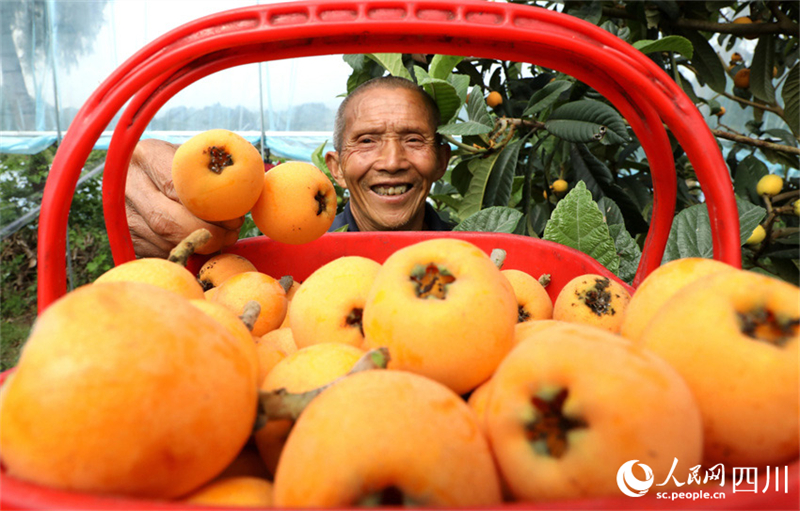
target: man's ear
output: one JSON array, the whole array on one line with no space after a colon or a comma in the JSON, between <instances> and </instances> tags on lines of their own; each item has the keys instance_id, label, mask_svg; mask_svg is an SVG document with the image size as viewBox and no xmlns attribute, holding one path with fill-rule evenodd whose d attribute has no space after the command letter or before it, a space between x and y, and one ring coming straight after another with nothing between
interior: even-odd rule
<instances>
[{"instance_id":1,"label":"man's ear","mask_svg":"<svg viewBox=\"0 0 800 511\"><path fill-rule=\"evenodd\" d=\"M339 156L338 152L332 151L328 151L325 156L325 162L333 177L337 184L343 188L347 188L342 169L339 163L340 163Z\"/></svg>"},{"instance_id":2,"label":"man's ear","mask_svg":"<svg viewBox=\"0 0 800 511\"><path fill-rule=\"evenodd\" d=\"M448 142L442 142L437 149L439 158L438 163L437 175L435 181L441 179L444 175L447 169L448 165L451 155L451 148Z\"/></svg>"}]
</instances>

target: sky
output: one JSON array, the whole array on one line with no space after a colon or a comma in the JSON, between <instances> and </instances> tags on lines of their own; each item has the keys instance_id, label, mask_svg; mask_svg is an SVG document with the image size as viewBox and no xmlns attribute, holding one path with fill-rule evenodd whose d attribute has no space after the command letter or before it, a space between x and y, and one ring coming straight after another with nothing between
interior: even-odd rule
<instances>
[{"instance_id":1,"label":"sky","mask_svg":"<svg viewBox=\"0 0 800 511\"><path fill-rule=\"evenodd\" d=\"M104 13L106 22L94 41L93 52L82 57L79 64L59 77L59 96L62 106L80 107L94 90L120 65L149 43L171 30L195 19L224 10L252 5L277 2L268 0L225 0L114 0L107 5ZM162 108L184 105L194 106L219 103L225 106L243 105L258 108L259 66L262 70L262 83L267 91L265 108L280 109L308 102L322 102L333 108L342 100L337 97L346 91L347 78L352 70L343 60L341 55L322 56L270 61L260 66L256 64L242 66L215 73L183 89ZM81 1L58 0L59 8L69 3L79 8Z\"/></svg>"}]
</instances>

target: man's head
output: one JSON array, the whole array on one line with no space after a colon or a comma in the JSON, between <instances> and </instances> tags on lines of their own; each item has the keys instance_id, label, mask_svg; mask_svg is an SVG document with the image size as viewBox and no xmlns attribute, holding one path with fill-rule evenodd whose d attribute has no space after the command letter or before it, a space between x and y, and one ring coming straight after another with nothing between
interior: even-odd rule
<instances>
[{"instance_id":1,"label":"man's head","mask_svg":"<svg viewBox=\"0 0 800 511\"><path fill-rule=\"evenodd\" d=\"M371 80L355 89L342 103L337 114L334 136L335 151L326 154L326 162L336 182L350 191L351 210L360 230L418 230L423 228L424 204L432 184L444 174L450 154L449 146L441 143L436 131L439 121L439 112L433 99L421 88L409 80L395 77L385 77Z\"/></svg>"}]
</instances>

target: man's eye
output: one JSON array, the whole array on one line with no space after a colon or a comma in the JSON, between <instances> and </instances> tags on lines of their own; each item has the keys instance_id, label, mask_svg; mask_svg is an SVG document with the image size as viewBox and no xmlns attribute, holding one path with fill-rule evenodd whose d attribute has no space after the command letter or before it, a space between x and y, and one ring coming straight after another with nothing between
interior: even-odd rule
<instances>
[{"instance_id":1,"label":"man's eye","mask_svg":"<svg viewBox=\"0 0 800 511\"><path fill-rule=\"evenodd\" d=\"M366 145L370 144L374 144L376 141L376 139L372 137L363 137L358 140L359 145L360 144Z\"/></svg>"}]
</instances>

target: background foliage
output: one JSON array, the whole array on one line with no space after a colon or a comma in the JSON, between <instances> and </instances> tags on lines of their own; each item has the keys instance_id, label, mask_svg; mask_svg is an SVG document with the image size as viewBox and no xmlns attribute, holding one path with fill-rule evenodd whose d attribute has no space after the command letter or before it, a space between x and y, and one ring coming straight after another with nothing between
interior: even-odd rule
<instances>
[{"instance_id":1,"label":"background foliage","mask_svg":"<svg viewBox=\"0 0 800 511\"><path fill-rule=\"evenodd\" d=\"M433 55L368 54L344 56L353 71L348 81L348 91L369 78L389 74L409 77L427 89L439 103L445 121L438 130L456 149L445 178L435 184L431 197L440 213L462 230L508 232L548 239L585 251L629 283L634 276L649 223L653 197L649 163L625 119L600 94L570 76L527 63ZM586 1L556 3L540 1L519 2L563 11L599 26L640 49L677 81L708 119L729 167L739 208L744 267L800 283L798 219L792 205L800 196L798 185L800 118L800 69L798 65L798 3L770 1ZM35 315L36 279L36 227L35 222L0 241L2 333L2 370L13 364ZM69 224L70 260L73 287L89 282L112 264L103 222L99 180L88 180L75 193ZM673 155L679 182L677 209L664 260L691 256L712 257L707 209L692 164L673 139ZM32 156L0 155L0 220L4 226L36 207L54 153L54 149ZM758 196L755 183L768 172L784 177L784 189L771 199ZM745 244L756 225L762 225L768 234L762 243ZM105 154L96 151L85 166L88 170L101 163ZM502 103L488 107L485 98L493 91L500 94ZM321 146L311 159L326 171ZM259 234L250 221L242 230L243 237ZM555 192L552 185L559 179L568 183L566 192ZM337 187L341 207L348 193ZM739 79L749 73L749 84Z\"/></svg>"}]
</instances>

